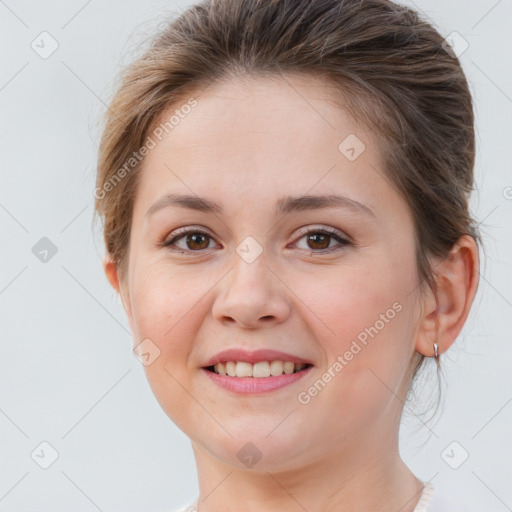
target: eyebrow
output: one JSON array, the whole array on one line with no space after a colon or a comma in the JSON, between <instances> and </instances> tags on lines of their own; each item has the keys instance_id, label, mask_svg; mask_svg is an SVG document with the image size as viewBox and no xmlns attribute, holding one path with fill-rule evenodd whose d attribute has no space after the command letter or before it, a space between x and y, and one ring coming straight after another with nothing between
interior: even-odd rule
<instances>
[{"instance_id":1,"label":"eyebrow","mask_svg":"<svg viewBox=\"0 0 512 512\"><path fill-rule=\"evenodd\" d=\"M330 195L311 195L294 197L288 196L279 199L276 203L276 214L280 214L329 208L341 208L376 218L375 214L371 208L364 204L345 196L329 194ZM148 216L163 208L170 206L175 206L207 213L211 213L222 214L223 210L221 205L210 199L193 195L181 194L168 194L157 200L149 209L145 215Z\"/></svg>"}]
</instances>

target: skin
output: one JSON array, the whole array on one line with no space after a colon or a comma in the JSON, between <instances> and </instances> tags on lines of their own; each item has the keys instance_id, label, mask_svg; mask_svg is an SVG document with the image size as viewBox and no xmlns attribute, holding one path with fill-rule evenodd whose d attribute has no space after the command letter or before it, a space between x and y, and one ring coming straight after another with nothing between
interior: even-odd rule
<instances>
[{"instance_id":1,"label":"skin","mask_svg":"<svg viewBox=\"0 0 512 512\"><path fill-rule=\"evenodd\" d=\"M446 260L435 262L440 291L419 296L412 215L405 201L384 177L377 141L334 103L326 86L311 77L290 77L246 81L239 79L210 86L198 96L198 105L147 155L135 200L126 279L121 279L114 262L106 256L103 267L111 284L119 292L131 326L135 346L148 337L161 353L144 371L163 410L191 439L198 471L201 512L242 510L249 511L413 511L423 486L400 459L398 445L400 417L410 381L410 368L419 353L433 357L433 339L438 341L441 355L455 341L468 315L478 284L478 250L472 238L462 236ZM298 383L264 395L233 394L211 383L200 368L209 358L227 347L273 348L307 358L316 365L310 375ZM402 308L306 406L296 396L316 382L367 326L371 326L398 301ZM372 208L375 218L337 207L275 215L275 202L285 195L301 196L307 194L343 194ZM168 205L148 217L145 212L162 196L169 193L185 193L209 198L223 205L223 214L205 213ZM192 226L210 236L203 239L182 238L174 245L189 253L180 254L158 244L163 239L170 240L175 229ZM354 244L342 246L334 237L316 245L297 229L334 228ZM348 134L356 134L366 145L365 151L352 163L337 148ZM260 243L263 253L249 264L235 250L248 235ZM248 441L257 447L263 458L249 468L236 455ZM325 247L339 249L326 254Z\"/></svg>"}]
</instances>

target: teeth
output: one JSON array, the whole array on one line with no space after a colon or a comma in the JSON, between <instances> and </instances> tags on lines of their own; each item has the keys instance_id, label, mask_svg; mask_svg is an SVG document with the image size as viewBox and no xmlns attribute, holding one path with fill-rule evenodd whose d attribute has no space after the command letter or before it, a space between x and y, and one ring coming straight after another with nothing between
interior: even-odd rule
<instances>
[{"instance_id":1,"label":"teeth","mask_svg":"<svg viewBox=\"0 0 512 512\"><path fill-rule=\"evenodd\" d=\"M284 373L288 375L303 370L307 365L302 363L284 362L276 360L270 362L264 361L253 364L245 362L239 362L229 361L225 363L219 363L214 365L214 372L221 375L227 375L233 377L248 377L261 378L280 375Z\"/></svg>"},{"instance_id":2,"label":"teeth","mask_svg":"<svg viewBox=\"0 0 512 512\"><path fill-rule=\"evenodd\" d=\"M237 362L236 365L236 376L239 377L252 377L253 372L251 364L246 362Z\"/></svg>"},{"instance_id":3,"label":"teeth","mask_svg":"<svg viewBox=\"0 0 512 512\"><path fill-rule=\"evenodd\" d=\"M282 374L284 370L284 366L282 362L280 361L272 361L269 366L269 371L271 376L277 376ZM284 363L289 365L287 367L291 365L292 367L292 374L293 372L293 363Z\"/></svg>"},{"instance_id":4,"label":"teeth","mask_svg":"<svg viewBox=\"0 0 512 512\"><path fill-rule=\"evenodd\" d=\"M236 362L231 361L226 363L226 371L228 376L235 377L236 375ZM221 364L223 363L218 363Z\"/></svg>"},{"instance_id":5,"label":"teeth","mask_svg":"<svg viewBox=\"0 0 512 512\"><path fill-rule=\"evenodd\" d=\"M291 362L285 362L283 366L284 372L286 374L290 374L294 372L294 370L295 364Z\"/></svg>"},{"instance_id":6,"label":"teeth","mask_svg":"<svg viewBox=\"0 0 512 512\"><path fill-rule=\"evenodd\" d=\"M219 374L221 375L225 375L227 374L226 365L221 363L219 364L214 365L214 371Z\"/></svg>"}]
</instances>

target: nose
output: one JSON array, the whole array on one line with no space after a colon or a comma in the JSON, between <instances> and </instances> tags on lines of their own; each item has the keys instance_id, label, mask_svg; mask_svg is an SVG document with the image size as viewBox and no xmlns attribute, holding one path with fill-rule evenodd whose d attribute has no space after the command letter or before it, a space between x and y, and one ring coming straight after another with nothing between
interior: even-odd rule
<instances>
[{"instance_id":1,"label":"nose","mask_svg":"<svg viewBox=\"0 0 512 512\"><path fill-rule=\"evenodd\" d=\"M280 280L276 271L268 267L264 255L260 255L255 261L249 263L235 253L233 268L219 284L218 292L212 307L212 314L215 319L225 324L235 324L242 328L251 329L274 326L286 320L290 313L290 302L288 296L289 291L284 283Z\"/></svg>"}]
</instances>

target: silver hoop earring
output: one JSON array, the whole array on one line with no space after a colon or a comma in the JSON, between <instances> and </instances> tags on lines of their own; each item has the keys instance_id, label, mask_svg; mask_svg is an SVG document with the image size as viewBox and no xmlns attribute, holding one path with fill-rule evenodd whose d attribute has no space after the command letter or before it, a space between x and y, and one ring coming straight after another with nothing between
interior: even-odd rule
<instances>
[{"instance_id":1,"label":"silver hoop earring","mask_svg":"<svg viewBox=\"0 0 512 512\"><path fill-rule=\"evenodd\" d=\"M438 359L439 355L438 349L438 345L435 340L433 343L434 349L434 350L435 356L434 354L435 359Z\"/></svg>"}]
</instances>

